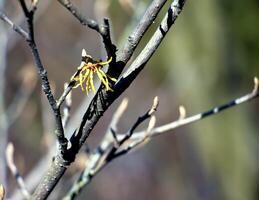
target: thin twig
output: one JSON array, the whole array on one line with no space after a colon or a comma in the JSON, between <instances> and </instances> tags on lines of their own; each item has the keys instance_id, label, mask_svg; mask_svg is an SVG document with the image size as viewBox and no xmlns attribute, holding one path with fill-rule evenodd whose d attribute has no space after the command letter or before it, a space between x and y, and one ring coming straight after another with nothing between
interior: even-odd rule
<instances>
[{"instance_id":1,"label":"thin twig","mask_svg":"<svg viewBox=\"0 0 259 200\"><path fill-rule=\"evenodd\" d=\"M34 39L34 28L33 24L34 12L36 10L28 10L24 0L19 0L24 13L27 20L28 29L29 33L28 34L28 39L26 36L26 40L31 49L36 66L38 70L38 73L41 79L42 85L42 89L46 96L53 111L54 117L55 117L56 129L55 133L58 140L60 149L60 153L55 157L55 161L53 162L50 170L51 172L51 176L45 176L42 182L50 182L47 186L45 184L41 185L41 183L38 188L34 194L34 198L40 199L44 199L52 190L55 186L57 182L55 176L59 180L62 175L66 169L68 164L71 162L69 157L64 157L65 152L67 148L68 141L65 136L64 132L60 110L57 106L56 101L51 90L50 85L48 79L47 72L42 63L38 50L37 46ZM9 23L7 24L12 25L13 23ZM44 190L44 192L40 191Z\"/></svg>"},{"instance_id":2,"label":"thin twig","mask_svg":"<svg viewBox=\"0 0 259 200\"><path fill-rule=\"evenodd\" d=\"M77 181L73 185L71 189L68 193L62 200L71 200L75 198L80 192L91 180L100 170L114 159L120 155L117 155L117 151L132 135L137 127L147 119L151 117L156 110L158 105L158 97L154 97L153 103L151 107L144 115L140 116L137 120L132 126L128 132L121 141L118 141L115 131L112 131L112 127L116 127L116 125L121 116L124 112L127 106L127 100L123 100L116 112L105 135L100 144L90 156L87 163L85 170L81 174ZM154 125L154 119L153 117L149 124L147 131L150 132ZM113 137L107 137L111 135L111 132Z\"/></svg>"},{"instance_id":3,"label":"thin twig","mask_svg":"<svg viewBox=\"0 0 259 200\"><path fill-rule=\"evenodd\" d=\"M151 117L152 115L156 110L158 106L159 102L158 97L156 96L153 101L152 107L142 116L141 115L133 125L130 130L126 133L123 139L119 141L120 146L124 144L124 142L126 142L133 134L137 127L141 124L147 119Z\"/></svg>"},{"instance_id":4,"label":"thin twig","mask_svg":"<svg viewBox=\"0 0 259 200\"><path fill-rule=\"evenodd\" d=\"M118 144L113 146L113 147L108 154L106 160L106 162L109 162L115 158L113 157L116 157L117 152L121 146L125 144L132 136L138 126L144 122L146 120L151 117L156 110L158 106L159 102L158 97L156 96L153 101L153 103L150 109L143 115L139 117L138 118L136 122L132 125L129 131L125 134L121 140L118 140L117 135L116 138L117 142L115 143Z\"/></svg>"},{"instance_id":5,"label":"thin twig","mask_svg":"<svg viewBox=\"0 0 259 200\"><path fill-rule=\"evenodd\" d=\"M152 25L162 7L163 7L167 0L153 0L147 9L145 13L134 30L133 31L128 38L128 39L122 50L120 52L118 56L118 62L119 66L115 70L113 66L113 68L109 68L108 73L109 75L113 77L118 78L125 66L127 64L134 52L141 40L143 36L151 25Z\"/></svg>"},{"instance_id":6,"label":"thin twig","mask_svg":"<svg viewBox=\"0 0 259 200\"><path fill-rule=\"evenodd\" d=\"M78 19L81 24L90 28L96 31L100 34L103 39L103 41L107 54L108 57L112 57L113 59L111 63L112 64L116 62L116 46L112 43L110 33L110 29L109 20L105 18L104 21L105 22L101 25L98 24L95 20L89 19L82 15L75 5L73 5L70 0L58 0L59 3L69 10L72 15L77 19Z\"/></svg>"},{"instance_id":7,"label":"thin twig","mask_svg":"<svg viewBox=\"0 0 259 200\"><path fill-rule=\"evenodd\" d=\"M112 119L104 136L102 140L98 146L92 153L88 151L89 158L87 162L86 166L83 172L80 176L77 181L73 186L68 193L63 199L64 200L70 200L75 198L81 190L91 179L91 173L93 176L96 171L99 171L95 169L102 165L99 164L103 159L107 153L109 149L113 143L113 139L112 135L111 130L116 130L117 132L117 124L120 119L122 115L125 111L128 105L128 99L126 98L122 100L122 101L118 108L113 115Z\"/></svg>"},{"instance_id":8,"label":"thin twig","mask_svg":"<svg viewBox=\"0 0 259 200\"><path fill-rule=\"evenodd\" d=\"M13 23L13 21L8 18L4 13L0 11L0 19L4 21L6 23L16 32L21 35L24 39L28 41L29 39L29 34L23 29L19 26Z\"/></svg>"},{"instance_id":9,"label":"thin twig","mask_svg":"<svg viewBox=\"0 0 259 200\"><path fill-rule=\"evenodd\" d=\"M241 97L235 99L229 102L213 108L203 112L191 116L186 118L180 118L179 116L179 119L170 123L157 127L156 127L151 131L150 135L151 137L166 133L167 132L175 129L195 122L214 115L231 108L252 100L258 97L259 97L259 93L258 86L259 88L258 80L255 76L254 81L254 88L252 92L248 94ZM130 138L133 140L138 140L142 138L143 138L144 133L142 130L141 132L137 132ZM118 138L122 140L122 137Z\"/></svg>"},{"instance_id":10,"label":"thin twig","mask_svg":"<svg viewBox=\"0 0 259 200\"><path fill-rule=\"evenodd\" d=\"M36 66L38 70L38 73L41 79L42 87L42 89L48 99L50 105L53 111L55 118L56 125L56 129L55 133L57 137L60 147L60 149L62 153L63 154L67 147L67 142L68 142L64 135L64 131L62 123L61 115L60 110L57 106L56 101L53 95L49 82L46 69L44 67L42 63L38 49L34 39L34 24L33 26L34 13L36 9L32 10L28 9L24 0L19 0L21 6L25 16L27 20L28 29L29 31L29 35L27 41L31 49Z\"/></svg>"},{"instance_id":11,"label":"thin twig","mask_svg":"<svg viewBox=\"0 0 259 200\"><path fill-rule=\"evenodd\" d=\"M130 85L140 72L145 66L146 64L155 52L170 29L171 25L172 26L182 10L186 0L174 0L167 12L161 23L149 41L145 47L138 56L133 62L130 66L125 73L122 74L120 78L117 82L114 87L114 90L125 90Z\"/></svg>"},{"instance_id":12,"label":"thin twig","mask_svg":"<svg viewBox=\"0 0 259 200\"><path fill-rule=\"evenodd\" d=\"M19 186L23 196L25 196L23 197L28 200L32 197L31 196L27 190L25 186L25 185L24 181L22 177L17 169L17 168L14 162L13 156L14 152L14 148L12 143L10 143L7 145L6 152L6 156L7 164L12 174L15 178L18 185Z\"/></svg>"},{"instance_id":13,"label":"thin twig","mask_svg":"<svg viewBox=\"0 0 259 200\"><path fill-rule=\"evenodd\" d=\"M91 154L88 162L92 164L87 166L84 171L80 176L77 182L73 186L69 192L63 200L69 200L73 199L77 196L84 186L86 186L98 172L99 172L108 164L113 160L119 157L128 153L132 150L141 145L145 144L153 137L167 132L174 129L203 119L214 115L220 112L233 107L249 101L259 97L259 92L258 90L259 86L259 82L256 77L254 80L254 88L252 92L246 95L236 99L227 103L204 112L196 115L186 118L186 112L184 107L182 106L179 107L179 118L177 121L158 127L154 128L155 124L155 116L151 117L148 127L146 130L139 132L134 132L128 140L128 144L121 149L117 148L117 147L101 149L99 145L95 151L97 153ZM119 141L123 141L125 137L128 133L122 135L117 134L115 138ZM106 156L109 155L105 160L101 162L104 156ZM137 122L131 127L131 131L134 126ZM120 151L114 151L114 148L115 148ZM101 143L105 143L104 138ZM107 142L110 146L111 142ZM109 145L105 145L106 147Z\"/></svg>"},{"instance_id":14,"label":"thin twig","mask_svg":"<svg viewBox=\"0 0 259 200\"><path fill-rule=\"evenodd\" d=\"M119 151L115 153L111 160L117 159L116 158L128 153L132 150L137 148L138 147L142 146L149 142L151 138L151 132L155 126L156 120L155 116L151 116L147 129L145 130L142 138L141 139L134 142L130 142L130 140L128 145L127 145Z\"/></svg>"},{"instance_id":15,"label":"thin twig","mask_svg":"<svg viewBox=\"0 0 259 200\"><path fill-rule=\"evenodd\" d=\"M70 11L70 13L74 15L75 18L79 20L82 25L87 26L92 29L98 31L96 32L100 32L100 28L98 23L95 20L89 19L82 15L77 8L78 7L76 7L72 4L70 0L58 0L59 3L63 5L66 9Z\"/></svg>"}]
</instances>

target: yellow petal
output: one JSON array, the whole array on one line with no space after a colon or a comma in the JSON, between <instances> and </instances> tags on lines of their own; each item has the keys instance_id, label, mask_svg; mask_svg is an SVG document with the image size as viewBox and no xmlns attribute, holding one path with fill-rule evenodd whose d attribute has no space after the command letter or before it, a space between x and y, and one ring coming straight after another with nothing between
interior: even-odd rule
<instances>
[{"instance_id":1,"label":"yellow petal","mask_svg":"<svg viewBox=\"0 0 259 200\"><path fill-rule=\"evenodd\" d=\"M114 82L117 82L117 79L115 78L113 78L107 75L108 78Z\"/></svg>"},{"instance_id":2,"label":"yellow petal","mask_svg":"<svg viewBox=\"0 0 259 200\"><path fill-rule=\"evenodd\" d=\"M90 71L90 84L91 88L93 91L93 92L97 93L96 92L93 80L93 73L94 72Z\"/></svg>"},{"instance_id":3,"label":"yellow petal","mask_svg":"<svg viewBox=\"0 0 259 200\"><path fill-rule=\"evenodd\" d=\"M112 60L112 56L109 60L102 62L97 63L100 65L105 65L109 64Z\"/></svg>"},{"instance_id":4,"label":"yellow petal","mask_svg":"<svg viewBox=\"0 0 259 200\"><path fill-rule=\"evenodd\" d=\"M98 70L96 71L99 78L104 84L107 84L108 82L108 80L106 76L102 76L104 75L102 74L100 69L96 69Z\"/></svg>"}]
</instances>

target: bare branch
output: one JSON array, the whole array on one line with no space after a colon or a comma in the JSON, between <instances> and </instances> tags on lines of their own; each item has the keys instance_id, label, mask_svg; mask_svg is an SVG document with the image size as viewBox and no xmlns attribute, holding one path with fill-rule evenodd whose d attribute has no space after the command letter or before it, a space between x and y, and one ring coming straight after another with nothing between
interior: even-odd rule
<instances>
[{"instance_id":1,"label":"bare branch","mask_svg":"<svg viewBox=\"0 0 259 200\"><path fill-rule=\"evenodd\" d=\"M77 153L88 137L94 127L103 114L115 99L117 99L127 87L115 87L113 92L107 92L101 88L100 88L90 104L84 115L80 125L78 129L74 133L70 139L71 144L72 144L71 148L67 149L65 155L64 153L65 159L57 155L55 161L46 173L46 174L36 190L34 194L34 198L46 198L50 193L53 189L66 170L68 165L73 162ZM153 9L157 10L159 4L154 5ZM151 23L153 22L146 18ZM154 18L151 15L150 18ZM61 165L62 167L57 168ZM154 12L151 13L154 14ZM153 6L153 1L152 4ZM47 184L47 189L46 187Z\"/></svg>"},{"instance_id":2,"label":"bare branch","mask_svg":"<svg viewBox=\"0 0 259 200\"><path fill-rule=\"evenodd\" d=\"M97 93L93 99L89 107L84 116L79 129L71 139L74 140L75 143L79 143L79 146L81 146L89 135L92 128L97 122L104 112L115 99L128 87L130 83L127 81L122 81L121 79L120 83L122 84L116 84L113 92L108 93L104 91L99 89ZM153 3L152 2L153 7L156 11L159 4L153 5ZM174 20L175 20L179 13L177 11L177 16L175 12ZM157 46L160 44L161 40L155 45ZM143 64L143 68L144 66L148 60L148 58L145 63ZM155 49L151 51L154 53ZM150 15L145 15L145 17L149 16ZM166 27L169 29L170 27L171 26ZM181 1L181 3L183 2L185 1ZM170 19L168 18L166 17L166 19ZM182 3L181 6L183 6ZM88 117L91 116L90 118ZM91 127L90 129L88 128Z\"/></svg>"},{"instance_id":3,"label":"bare branch","mask_svg":"<svg viewBox=\"0 0 259 200\"><path fill-rule=\"evenodd\" d=\"M74 133L70 139L70 141L72 145L70 149L68 150L69 152L70 157L73 161L74 157L86 140L99 119L100 119L103 114L112 103L116 100L128 86L127 84L120 84L118 85L116 84L113 92L107 92L101 88L100 87L97 93L94 97L84 115L80 125L79 128ZM157 12L149 12L149 14L145 15L145 20L147 20L151 23L150 18L154 18L152 14L156 16ZM151 4L153 5L153 9L155 9L158 13L159 9L159 4L154 5L153 3L158 1L153 1ZM143 26L147 28L150 25L148 25L142 21L144 24ZM177 17L179 13L177 11L177 15L175 15L173 19L175 20ZM155 43L157 48L158 46L162 40L161 40L157 43ZM183 7L182 3L186 1L182 1L178 4L181 4L181 8ZM172 24L167 25L168 30L170 28ZM151 57L149 57L143 65L144 66L149 59ZM165 18L169 21L170 22L169 18ZM151 51L154 53L155 49ZM138 41L140 41L141 35ZM136 128L139 125L137 124ZM135 130L135 127L132 129ZM120 68L119 70L116 71L120 71ZM142 27L141 24L140 27ZM176 13L175 11L173 12ZM128 135L126 138L127 139ZM175 9L175 5L174 8Z\"/></svg>"},{"instance_id":4,"label":"bare branch","mask_svg":"<svg viewBox=\"0 0 259 200\"><path fill-rule=\"evenodd\" d=\"M174 0L167 12L161 23L156 31L145 47L138 56L133 62L124 74L123 73L119 80L115 85L114 88L116 90L125 90L132 82L137 76L155 52L159 46L166 35L170 28L174 23L177 18L181 12L185 3L185 0Z\"/></svg>"},{"instance_id":5,"label":"bare branch","mask_svg":"<svg viewBox=\"0 0 259 200\"><path fill-rule=\"evenodd\" d=\"M110 32L110 26L109 21L106 17L103 21L103 25L101 26L100 33L102 37L103 41L106 51L108 58L112 57L113 58L110 64L112 67L116 62L116 53L117 49L115 45L112 42Z\"/></svg>"},{"instance_id":6,"label":"bare branch","mask_svg":"<svg viewBox=\"0 0 259 200\"><path fill-rule=\"evenodd\" d=\"M31 197L25 186L25 184L22 177L17 169L17 168L14 162L13 157L14 152L14 148L12 143L10 143L7 145L6 152L6 156L7 164L9 168L16 180L19 186L23 196L24 196L25 199L29 200Z\"/></svg>"},{"instance_id":7,"label":"bare branch","mask_svg":"<svg viewBox=\"0 0 259 200\"><path fill-rule=\"evenodd\" d=\"M126 143L125 139L125 135L127 136L128 133L121 135L116 135L116 139L119 143L119 147L115 146L109 149L108 146L114 144L112 141L105 141L105 136L100 144L106 144L104 148L100 148L102 145L98 146L94 153L91 154L88 163L91 165L88 165L77 181L63 200L67 200L74 199L79 193L85 185L89 184L93 177L99 172L108 164L113 160L119 157L128 153L132 150L145 144L153 137L174 129L202 119L206 117L212 116L222 111L246 102L259 97L259 93L258 89L259 83L257 77L254 80L254 88L252 92L246 95L236 99L230 102L202 113L186 118L186 112L184 107L180 105L179 110L180 114L178 120L174 122L155 128L154 129L156 120L154 116L152 116L149 122L148 128L141 132L134 132L134 127L138 121L134 124L129 132L133 130L134 133L127 140L127 145L123 147L123 143ZM156 109L156 106L152 107ZM154 102L153 105L156 105Z\"/></svg>"},{"instance_id":8,"label":"bare branch","mask_svg":"<svg viewBox=\"0 0 259 200\"><path fill-rule=\"evenodd\" d=\"M132 135L137 127L147 119L151 117L151 116L157 108L158 104L158 97L154 97L153 103L151 107L143 116L139 117L128 132L128 133L124 135L122 140L119 141L116 134L111 127L113 126L116 127L116 125L123 112L124 112L127 106L127 100L124 99L115 113L111 122L109 128L100 144L90 156L88 160L87 165L85 169L81 174L77 181L73 185L71 189L68 193L62 200L70 200L75 198L80 192L91 180L95 175L109 163L114 159L121 155L125 153L124 149L117 152L120 148ZM155 123L155 118L152 117L149 123L147 131L147 135L149 134L150 130L154 127ZM128 152L131 148L128 148L127 151ZM142 142L146 140L145 138ZM112 137L110 137L112 133Z\"/></svg>"},{"instance_id":9,"label":"bare branch","mask_svg":"<svg viewBox=\"0 0 259 200\"><path fill-rule=\"evenodd\" d=\"M24 0L19 0L20 4L22 8L27 21L28 28L29 32L29 36L27 40L29 46L30 46L36 66L38 70L38 73L41 79L42 87L42 89L48 99L50 105L53 111L55 117L56 127L57 127L55 133L57 137L60 147L61 152L64 153L64 150L65 152L67 146L67 142L68 142L64 135L64 133L61 116L60 110L57 106L56 101L51 90L47 74L47 72L42 63L41 60L38 50L37 46L34 39L34 28L33 21L35 8L34 10L28 10L28 9Z\"/></svg>"},{"instance_id":10,"label":"bare branch","mask_svg":"<svg viewBox=\"0 0 259 200\"><path fill-rule=\"evenodd\" d=\"M151 132L155 126L156 122L156 118L155 116L151 116L147 129L144 132L143 136L140 140L132 141L134 142L130 141L129 140L129 144L128 144L124 147L119 150L116 154L115 153L112 159L113 161L116 158L128 153L132 150L136 150L138 146L139 147L143 146L149 142L151 138Z\"/></svg>"},{"instance_id":11,"label":"bare branch","mask_svg":"<svg viewBox=\"0 0 259 200\"><path fill-rule=\"evenodd\" d=\"M118 57L118 61L121 62L123 62L125 64L128 62L140 41L145 33L152 24L156 18L159 12L166 2L166 0L153 0L150 5L146 11L144 15L134 30L130 35L128 38L128 40L124 47L120 53Z\"/></svg>"},{"instance_id":12,"label":"bare branch","mask_svg":"<svg viewBox=\"0 0 259 200\"><path fill-rule=\"evenodd\" d=\"M141 115L133 125L130 130L126 133L123 139L119 141L120 146L124 144L123 143L127 141L133 134L137 127L147 119L151 117L151 116L156 110L158 106L159 102L158 97L156 96L153 101L152 107L142 116Z\"/></svg>"},{"instance_id":13,"label":"bare branch","mask_svg":"<svg viewBox=\"0 0 259 200\"><path fill-rule=\"evenodd\" d=\"M119 52L117 65L115 68L112 64L110 66L107 73L110 77L118 78L122 72L124 68L132 56L139 43L144 35L148 29L153 23L162 7L163 7L167 0L153 0L147 9L145 13L141 19L136 27L130 35L122 50Z\"/></svg>"},{"instance_id":14,"label":"bare branch","mask_svg":"<svg viewBox=\"0 0 259 200\"><path fill-rule=\"evenodd\" d=\"M248 94L233 100L229 102L219 106L213 108L204 112L190 116L191 117L183 118L179 117L179 120L160 126L153 129L150 134L152 137L155 136L166 133L167 132L183 126L189 124L190 124L203 119L214 115L231 108L259 97L259 93L258 89L259 83L258 85L258 80L255 76L254 81L254 88L252 92ZM141 132L137 132L130 138L133 140L138 140L142 138L143 138L144 133L143 131ZM122 140L122 137L118 138Z\"/></svg>"},{"instance_id":15,"label":"bare branch","mask_svg":"<svg viewBox=\"0 0 259 200\"><path fill-rule=\"evenodd\" d=\"M76 7L72 4L70 0L58 0L59 3L63 5L66 9L70 11L71 14L73 14L75 18L79 20L82 25L87 26L92 29L98 31L96 32L100 32L100 28L97 22L91 19L89 19L82 15Z\"/></svg>"},{"instance_id":16,"label":"bare branch","mask_svg":"<svg viewBox=\"0 0 259 200\"><path fill-rule=\"evenodd\" d=\"M72 4L70 0L59 0L57 1L65 7L66 7L75 18L79 20L79 21L82 25L87 26L92 29L96 31L101 35L107 54L108 57L112 57L113 59L111 63L112 64L116 62L116 46L112 43L110 33L110 28L109 21L108 19L104 19L104 23L101 25L98 24L95 20L89 19L82 15L78 9Z\"/></svg>"},{"instance_id":17,"label":"bare branch","mask_svg":"<svg viewBox=\"0 0 259 200\"><path fill-rule=\"evenodd\" d=\"M24 13L27 20L28 30L29 31L28 36L26 40L31 49L36 66L38 70L38 73L41 79L42 84L42 88L46 96L53 111L55 118L56 125L56 129L55 133L57 137L59 143L61 156L56 156L55 163L54 161L50 171L54 174L57 173L55 176L60 178L63 174L67 167L68 163L62 155L64 154L67 148L68 141L65 136L64 132L60 110L57 106L56 101L51 90L50 85L48 79L47 72L42 63L38 50L37 46L34 39L34 28L33 21L35 8L34 10L28 10L24 0L19 0ZM42 195L50 194L48 187L52 188L57 184L53 182L55 178L48 176L43 179L52 182L48 185L41 185L38 187L46 189L47 186L47 191L43 192L40 192L39 197L44 198ZM38 198L35 192L36 196L34 197Z\"/></svg>"},{"instance_id":18,"label":"bare branch","mask_svg":"<svg viewBox=\"0 0 259 200\"><path fill-rule=\"evenodd\" d=\"M25 40L29 40L29 34L23 29L19 26L13 23L13 21L8 18L4 13L0 11L0 19L4 21L6 23L16 32L22 36Z\"/></svg>"}]
</instances>

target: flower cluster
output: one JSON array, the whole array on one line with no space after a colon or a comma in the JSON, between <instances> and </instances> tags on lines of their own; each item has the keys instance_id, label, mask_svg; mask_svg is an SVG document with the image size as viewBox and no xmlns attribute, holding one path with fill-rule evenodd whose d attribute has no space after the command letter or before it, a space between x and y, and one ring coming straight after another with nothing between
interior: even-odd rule
<instances>
[{"instance_id":1,"label":"flower cluster","mask_svg":"<svg viewBox=\"0 0 259 200\"><path fill-rule=\"evenodd\" d=\"M81 64L78 68L76 73L71 77L71 82L75 82L74 87L75 88L81 86L82 91L86 91L86 95L90 91L96 92L96 90L94 84L94 74L97 74L98 77L105 87L106 91L107 90L113 91L112 90L109 84L109 80L116 82L117 80L114 78L109 77L102 69L105 65L109 64L112 60L112 58L111 57L108 61L100 62L93 60L91 56L86 54L85 50L83 50L82 53L82 60Z\"/></svg>"}]
</instances>

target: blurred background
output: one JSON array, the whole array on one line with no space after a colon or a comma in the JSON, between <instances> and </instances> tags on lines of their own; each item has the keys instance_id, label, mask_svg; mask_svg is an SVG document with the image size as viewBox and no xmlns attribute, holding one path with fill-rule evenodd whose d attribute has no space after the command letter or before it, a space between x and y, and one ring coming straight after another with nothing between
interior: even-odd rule
<instances>
[{"instance_id":1,"label":"blurred background","mask_svg":"<svg viewBox=\"0 0 259 200\"><path fill-rule=\"evenodd\" d=\"M187 110L187 115L198 113L250 92L253 87L253 77L259 74L259 1L255 0L194 0L188 0L182 13L149 63L129 89L113 104L96 126L88 141L89 148L94 148L102 137L113 114L123 97L129 97L129 107L119 123L119 131L126 132L137 118L148 109L154 96L159 96L160 104L157 113L157 125L162 125L178 119L178 105L184 105ZM208 200L218 199L235 200L254 200L259 198L259 151L258 125L259 101L255 100L220 114L162 135L153 139L144 147L114 161L96 176L80 195L78 199L113 200L147 199ZM31 177L30 181L42 176L43 170L51 161L51 156L45 157L52 144L54 126L52 122L51 112L44 95L41 94L41 88L29 48L22 38L0 21L0 154L0 179L7 189L7 196L17 200L17 186L10 172L4 174L4 153L7 140L13 142L15 147L15 161L23 177ZM74 17L56 1L40 1L35 18L36 39L44 66L48 71L49 79L57 97L61 95L64 82L68 81L80 63L82 47L96 59L107 59L100 37L94 31L80 25ZM109 17L112 23L112 34L114 43L121 47L151 1L147 0L74 0L75 5L88 17L101 21L103 17ZM76 88L73 92L72 118L67 129L71 131L80 123L80 118L90 98ZM64 195L82 168L80 157L59 184L49 199L58 199ZM18 24L26 28L24 17L16 0L0 0L0 8ZM168 2L137 48L136 55L144 47L169 7ZM42 158L47 159L40 163Z\"/></svg>"}]
</instances>

